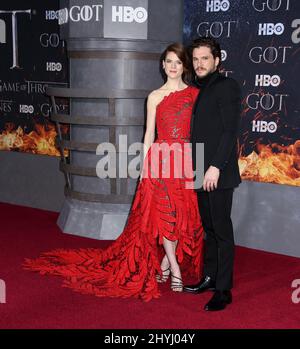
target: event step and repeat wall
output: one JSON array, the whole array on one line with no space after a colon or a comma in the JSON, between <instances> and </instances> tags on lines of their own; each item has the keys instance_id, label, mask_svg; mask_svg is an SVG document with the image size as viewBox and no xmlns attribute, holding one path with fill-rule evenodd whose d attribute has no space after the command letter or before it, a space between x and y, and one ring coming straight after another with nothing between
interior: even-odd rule
<instances>
[{"instance_id":1,"label":"event step and repeat wall","mask_svg":"<svg viewBox=\"0 0 300 349\"><path fill-rule=\"evenodd\" d=\"M295 185L300 186L300 103L298 81L300 74L300 1L295 0L185 0L184 40L187 44L192 39L201 36L211 36L221 43L223 65L222 70L225 75L237 79L242 87L243 106L241 130L239 141L239 165L242 178L256 181Z\"/></svg>"},{"instance_id":2,"label":"event step and repeat wall","mask_svg":"<svg viewBox=\"0 0 300 349\"><path fill-rule=\"evenodd\" d=\"M56 86L67 87L69 78L68 73L68 65L65 44L60 39L57 12L59 5L59 0L44 0L14 1L1 1L0 6L0 150L27 152L37 154L42 154L54 156L59 156L59 152L55 145L56 131L54 124L50 121L51 105L49 98L45 95L45 91L48 86ZM60 100L57 107L60 112L68 112L68 100ZM67 132L66 126L63 132Z\"/></svg>"},{"instance_id":3,"label":"event step and repeat wall","mask_svg":"<svg viewBox=\"0 0 300 349\"><path fill-rule=\"evenodd\" d=\"M239 166L243 179L256 181L300 186L300 125L299 108L300 102L298 85L300 66L300 0L185 0L184 15L183 42L189 44L191 40L200 36L211 36L218 40L222 47L222 73L238 80L242 88L243 106L241 129L239 140ZM27 152L55 156L59 156L59 152L55 145L56 133L54 125L50 120L51 104L44 91L47 86L67 86L69 79L65 43L59 39L59 0L27 1L1 1L0 9L0 150ZM72 8L72 12L68 13L68 20L87 22L96 27L106 13L102 6L103 2L95 0L94 6L86 5L84 1L78 0L78 5ZM57 102L57 109L62 113L68 113L68 101L63 99ZM135 20L137 26L141 25L141 36L147 35L144 22L131 17L127 20ZM127 1L118 0L114 5L125 6ZM124 21L124 31L126 31L126 21ZM69 132L66 126L64 133Z\"/></svg>"}]
</instances>

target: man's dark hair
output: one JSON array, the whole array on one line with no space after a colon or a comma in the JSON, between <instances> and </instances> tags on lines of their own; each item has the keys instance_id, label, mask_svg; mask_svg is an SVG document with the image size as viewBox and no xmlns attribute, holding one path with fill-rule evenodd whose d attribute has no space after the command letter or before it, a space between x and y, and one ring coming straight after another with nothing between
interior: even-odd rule
<instances>
[{"instance_id":1,"label":"man's dark hair","mask_svg":"<svg viewBox=\"0 0 300 349\"><path fill-rule=\"evenodd\" d=\"M189 51L191 58L192 56L193 51L195 48L204 47L202 46L210 48L212 54L214 58L219 58L219 63L217 68L218 70L221 64L221 50L220 45L216 40L211 37L202 37L195 39L189 47Z\"/></svg>"}]
</instances>

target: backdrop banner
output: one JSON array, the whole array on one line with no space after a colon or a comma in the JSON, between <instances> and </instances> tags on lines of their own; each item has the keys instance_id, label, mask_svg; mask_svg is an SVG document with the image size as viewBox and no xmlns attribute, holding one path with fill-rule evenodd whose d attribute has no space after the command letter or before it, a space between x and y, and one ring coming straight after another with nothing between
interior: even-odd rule
<instances>
[{"instance_id":1,"label":"backdrop banner","mask_svg":"<svg viewBox=\"0 0 300 349\"><path fill-rule=\"evenodd\" d=\"M223 73L239 81L243 92L243 106L241 130L239 141L239 165L243 179L300 186L300 136L299 107L300 103L298 83L300 57L300 2L296 0L186 0L184 11L184 29L183 40L185 44L189 44L191 40L200 36L212 36L220 42L222 49ZM68 64L64 42L59 39L58 14L59 0L27 1L15 0L0 4L0 150L11 150L59 156L59 152L55 146L56 130L49 118L51 107L49 99L45 94L45 87L50 86L68 86ZM56 99L60 113L68 113L68 101Z\"/></svg>"},{"instance_id":2,"label":"backdrop banner","mask_svg":"<svg viewBox=\"0 0 300 349\"><path fill-rule=\"evenodd\" d=\"M67 86L68 78L68 68L64 42L59 39L58 12L59 0L32 0L28 1L14 0L12 1L1 1L0 8L0 55L1 59L0 70L0 150L10 150L59 156L59 152L55 145L56 131L54 125L50 120L51 104L49 99L45 94L46 86ZM59 100L58 110L63 113L68 112L68 100ZM63 132L67 132L67 128L63 128Z\"/></svg>"},{"instance_id":3,"label":"backdrop banner","mask_svg":"<svg viewBox=\"0 0 300 349\"><path fill-rule=\"evenodd\" d=\"M239 139L240 150L239 165L243 179L300 186L300 121L299 114L300 98L298 85L300 62L300 1L296 0L202 0L185 0L184 41L187 45L191 40L201 36L211 36L220 42L222 50L223 72L226 76L235 78L240 84L243 92L243 107L241 131Z\"/></svg>"}]
</instances>

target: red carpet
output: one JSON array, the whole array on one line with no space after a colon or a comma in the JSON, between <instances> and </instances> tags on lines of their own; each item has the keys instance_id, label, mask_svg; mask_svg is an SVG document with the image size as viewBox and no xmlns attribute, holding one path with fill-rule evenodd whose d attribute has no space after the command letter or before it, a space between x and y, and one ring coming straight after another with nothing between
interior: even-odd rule
<instances>
[{"instance_id":1,"label":"red carpet","mask_svg":"<svg viewBox=\"0 0 300 349\"><path fill-rule=\"evenodd\" d=\"M200 295L180 294L172 292L166 284L162 288L162 298L147 303L133 299L122 299L100 298L79 294L61 286L62 279L52 276L45 276L22 270L21 265L24 259L37 257L41 252L57 248L105 247L109 242L94 240L63 234L56 225L57 213L0 203L1 216L0 241L1 245L0 264L0 278L6 282L6 303L0 304L0 329L72 329L76 328L89 329L245 329L300 329L300 303L294 304L291 299L293 290L291 286L293 279L300 279L300 259L238 247L236 251L235 272L235 287L233 291L233 304L222 312L210 313L203 311L203 307L210 297L210 292Z\"/></svg>"}]
</instances>

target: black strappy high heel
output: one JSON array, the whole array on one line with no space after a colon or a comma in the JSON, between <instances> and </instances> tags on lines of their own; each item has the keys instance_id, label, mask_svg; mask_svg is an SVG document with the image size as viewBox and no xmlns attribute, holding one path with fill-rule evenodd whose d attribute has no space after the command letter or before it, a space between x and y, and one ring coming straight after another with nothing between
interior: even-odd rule
<instances>
[{"instance_id":1,"label":"black strappy high heel","mask_svg":"<svg viewBox=\"0 0 300 349\"><path fill-rule=\"evenodd\" d=\"M177 292L182 292L183 290L183 285L182 278L175 276L171 273L171 286L170 286L172 291ZM174 280L176 281L172 280L175 279L180 280L178 281Z\"/></svg>"},{"instance_id":2,"label":"black strappy high heel","mask_svg":"<svg viewBox=\"0 0 300 349\"><path fill-rule=\"evenodd\" d=\"M171 273L170 267L169 266L166 270L162 270L162 274L160 275L161 274L156 275L156 278L157 282L161 283L165 283L168 279Z\"/></svg>"}]
</instances>

